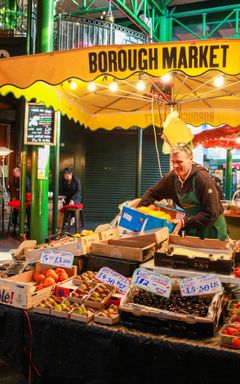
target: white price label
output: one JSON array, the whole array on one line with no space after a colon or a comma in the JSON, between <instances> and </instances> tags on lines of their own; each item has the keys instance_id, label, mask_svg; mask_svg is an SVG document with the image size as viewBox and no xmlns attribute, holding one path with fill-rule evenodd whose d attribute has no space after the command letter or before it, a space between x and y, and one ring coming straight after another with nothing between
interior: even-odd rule
<instances>
[{"instance_id":1,"label":"white price label","mask_svg":"<svg viewBox=\"0 0 240 384\"><path fill-rule=\"evenodd\" d=\"M111 269L107 267L102 267L98 272L96 276L97 279L106 284L108 284L116 287L117 291L123 294L125 293L129 286L129 282L127 278L126 277Z\"/></svg>"},{"instance_id":2,"label":"white price label","mask_svg":"<svg viewBox=\"0 0 240 384\"><path fill-rule=\"evenodd\" d=\"M134 271L134 273L132 279L132 284L138 287L154 293L168 298L170 297L172 286L172 279L170 278L148 270L140 268L139 268Z\"/></svg>"},{"instance_id":3,"label":"white price label","mask_svg":"<svg viewBox=\"0 0 240 384\"><path fill-rule=\"evenodd\" d=\"M208 275L202 275L191 278L186 278L182 280L181 281L180 285L181 295L184 296L192 296L197 295L210 294L221 293L223 290L221 282L218 276L214 274L210 274Z\"/></svg>"},{"instance_id":4,"label":"white price label","mask_svg":"<svg viewBox=\"0 0 240 384\"><path fill-rule=\"evenodd\" d=\"M40 262L41 264L45 264L57 267L71 268L72 266L74 257L72 253L58 250L44 250L41 255Z\"/></svg>"}]
</instances>

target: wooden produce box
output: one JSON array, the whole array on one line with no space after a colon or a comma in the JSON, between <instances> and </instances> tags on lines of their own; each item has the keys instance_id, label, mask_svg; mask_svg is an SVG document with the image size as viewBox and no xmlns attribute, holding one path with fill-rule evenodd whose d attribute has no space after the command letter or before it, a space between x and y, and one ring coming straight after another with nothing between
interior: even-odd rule
<instances>
[{"instance_id":1,"label":"wooden produce box","mask_svg":"<svg viewBox=\"0 0 240 384\"><path fill-rule=\"evenodd\" d=\"M136 303L133 300L134 295L138 293L139 289L137 287L131 286L121 301L119 309L120 309L121 319L123 323L132 324L137 327L147 326L151 326L156 329L163 327L168 329L185 332L190 332L199 335L203 335L214 336L219 326L225 301L223 294L208 295L211 299L211 303L209 306L207 316L203 317L187 313L182 313L149 306Z\"/></svg>"},{"instance_id":2,"label":"wooden produce box","mask_svg":"<svg viewBox=\"0 0 240 384\"><path fill-rule=\"evenodd\" d=\"M156 266L160 266L179 269L187 269L210 272L215 272L225 274L231 274L235 264L235 254L230 246L228 241L222 241L215 239L206 239L202 240L197 237L187 236L183 237L176 235L170 235L168 241L162 244L162 246L155 252L154 259L154 263Z\"/></svg>"},{"instance_id":3,"label":"wooden produce box","mask_svg":"<svg viewBox=\"0 0 240 384\"><path fill-rule=\"evenodd\" d=\"M49 244L48 243L40 244L36 245L35 247L29 248L26 249L24 254L25 258L26 261L31 262L35 262L40 260L43 251L47 249L58 250L62 251L71 252L74 256L78 256L82 254L81 251L81 247L77 239L70 237L68 238L62 239L53 243Z\"/></svg>"},{"instance_id":4,"label":"wooden produce box","mask_svg":"<svg viewBox=\"0 0 240 384\"><path fill-rule=\"evenodd\" d=\"M36 269L34 270L27 271L17 275L15 275L6 279L0 279L0 303L20 308L27 309L31 308L39 303L43 300L50 296L52 290L54 289L55 285L36 291L36 283L33 279L33 275L35 271L39 272L45 269L49 269L50 267L36 262ZM73 268L66 270L70 278L76 275L76 266L71 267ZM57 285L61 285L61 283L57 283Z\"/></svg>"},{"instance_id":5,"label":"wooden produce box","mask_svg":"<svg viewBox=\"0 0 240 384\"><path fill-rule=\"evenodd\" d=\"M92 254L98 255L120 259L132 260L142 262L148 260L154 256L155 247L156 243L151 241L144 241L137 238L131 239L126 238L124 239L112 240L108 240L96 243L92 243L91 250Z\"/></svg>"}]
</instances>

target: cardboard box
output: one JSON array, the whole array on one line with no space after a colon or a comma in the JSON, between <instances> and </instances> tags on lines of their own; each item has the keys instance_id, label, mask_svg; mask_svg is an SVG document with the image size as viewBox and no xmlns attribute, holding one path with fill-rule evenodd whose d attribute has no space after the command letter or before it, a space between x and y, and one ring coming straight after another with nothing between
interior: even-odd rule
<instances>
[{"instance_id":1,"label":"cardboard box","mask_svg":"<svg viewBox=\"0 0 240 384\"><path fill-rule=\"evenodd\" d=\"M36 286L36 282L33 281L33 275L35 270L29 270L31 271L24 272L18 275L15 275L6 279L0 279L0 303L8 305L15 307L26 309L31 308L39 303L43 300L50 296L51 292L55 286L47 287L35 292ZM36 265L36 271L40 271L44 269L49 269L49 266L42 265L38 262ZM73 268L67 270L69 277L70 278L76 274L76 266L71 267Z\"/></svg>"},{"instance_id":2,"label":"cardboard box","mask_svg":"<svg viewBox=\"0 0 240 384\"><path fill-rule=\"evenodd\" d=\"M47 249L50 249L63 251L70 252L75 256L79 256L82 254L81 251L81 247L78 241L78 239L69 237L68 241L62 239L62 240L57 241L53 244L48 244L46 243L37 245L33 248L29 248L25 249L24 253L25 257L25 260L29 262L35 262L40 260L43 251Z\"/></svg>"},{"instance_id":3,"label":"cardboard box","mask_svg":"<svg viewBox=\"0 0 240 384\"><path fill-rule=\"evenodd\" d=\"M179 269L188 269L206 272L215 272L225 274L232 274L234 263L234 255L233 251L229 246L229 241L222 241L215 239L206 239L202 240L196 237L187 236L183 237L175 235L170 235L168 242L163 243L162 247L155 252L154 264L157 266L169 267Z\"/></svg>"},{"instance_id":4,"label":"cardboard box","mask_svg":"<svg viewBox=\"0 0 240 384\"><path fill-rule=\"evenodd\" d=\"M136 261L142 262L147 260L153 257L156 243L152 241L144 241L137 238L130 239L124 238L125 239L112 240L108 240L96 243L92 243L91 250L95 255L99 255L121 259L131 260Z\"/></svg>"},{"instance_id":5,"label":"cardboard box","mask_svg":"<svg viewBox=\"0 0 240 384\"><path fill-rule=\"evenodd\" d=\"M116 228L110 229L100 232L99 235L101 241L104 240L115 239L119 239L120 237L119 229L118 227Z\"/></svg>"},{"instance_id":6,"label":"cardboard box","mask_svg":"<svg viewBox=\"0 0 240 384\"><path fill-rule=\"evenodd\" d=\"M94 234L89 235L76 238L78 242L79 249L79 253L77 256L81 255L85 255L91 252L91 246L93 242L97 242L100 241L100 238L98 233L94 233Z\"/></svg>"}]
</instances>

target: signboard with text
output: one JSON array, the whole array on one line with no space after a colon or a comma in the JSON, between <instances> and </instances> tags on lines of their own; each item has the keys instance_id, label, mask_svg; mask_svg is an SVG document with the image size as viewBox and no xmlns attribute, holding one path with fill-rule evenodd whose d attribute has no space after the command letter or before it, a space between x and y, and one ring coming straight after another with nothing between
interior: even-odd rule
<instances>
[{"instance_id":1,"label":"signboard with text","mask_svg":"<svg viewBox=\"0 0 240 384\"><path fill-rule=\"evenodd\" d=\"M24 144L33 145L55 145L55 140L56 122L55 113L53 108L38 104L28 103L26 105L25 123L24 138Z\"/></svg>"}]
</instances>

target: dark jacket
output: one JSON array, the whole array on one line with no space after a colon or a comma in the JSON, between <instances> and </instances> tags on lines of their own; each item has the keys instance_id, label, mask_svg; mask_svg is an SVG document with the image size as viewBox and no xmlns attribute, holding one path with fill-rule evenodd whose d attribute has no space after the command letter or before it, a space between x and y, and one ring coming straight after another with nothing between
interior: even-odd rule
<instances>
[{"instance_id":1,"label":"dark jacket","mask_svg":"<svg viewBox=\"0 0 240 384\"><path fill-rule=\"evenodd\" d=\"M10 190L10 196L11 200L19 200L20 198L20 178L18 177L14 177L11 182L9 192ZM26 178L26 193L31 192L31 179L29 175L27 173Z\"/></svg>"},{"instance_id":2,"label":"dark jacket","mask_svg":"<svg viewBox=\"0 0 240 384\"><path fill-rule=\"evenodd\" d=\"M69 183L68 185L64 179L63 184L63 194L66 196L65 201L65 205L69 204L70 200L73 200L75 204L79 204L81 201L81 185L80 181L77 177L73 175L72 178L70 185Z\"/></svg>"},{"instance_id":3,"label":"dark jacket","mask_svg":"<svg viewBox=\"0 0 240 384\"><path fill-rule=\"evenodd\" d=\"M194 216L184 218L185 226L186 228L193 227L200 228L204 226L212 225L223 211L222 205L220 201L218 190L214 181L206 169L200 165L194 163L189 177L185 181L182 187L180 182L173 170L166 174L153 186L145 192L139 205L146 206L153 204L155 200L159 201L163 199L172 199L174 203L181 207L177 194L177 191L181 193L186 193L192 191L192 186L193 176L195 176L195 186L197 197L203 210Z\"/></svg>"}]
</instances>

